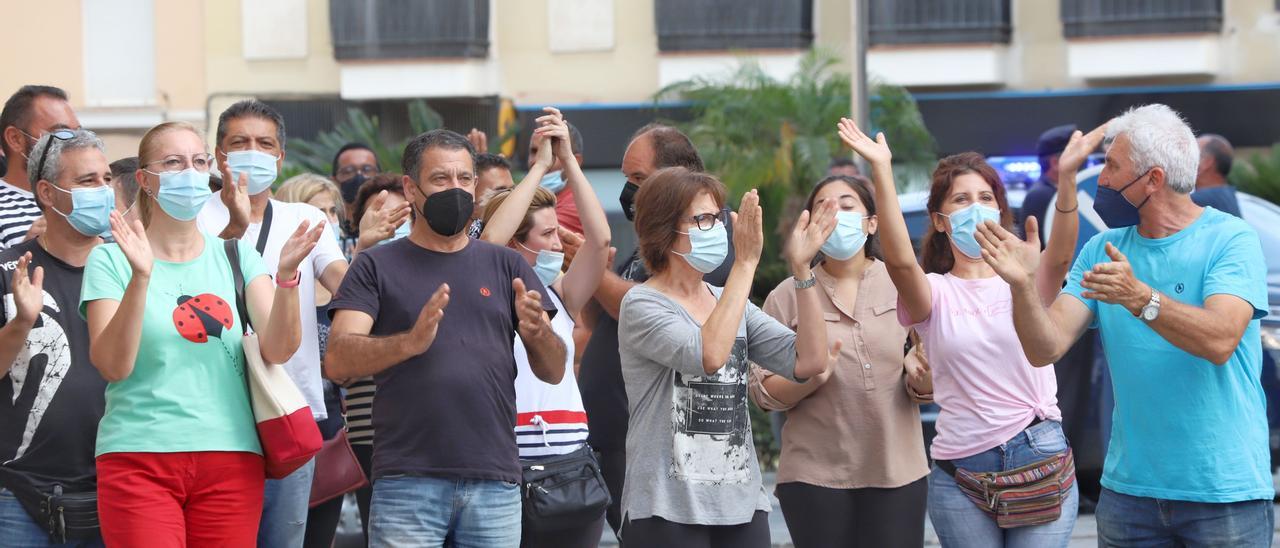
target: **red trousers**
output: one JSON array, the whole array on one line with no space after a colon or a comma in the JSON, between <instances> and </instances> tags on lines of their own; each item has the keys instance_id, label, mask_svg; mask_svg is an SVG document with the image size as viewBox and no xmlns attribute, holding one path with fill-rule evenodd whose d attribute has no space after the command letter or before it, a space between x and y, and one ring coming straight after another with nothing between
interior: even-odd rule
<instances>
[{"instance_id":1,"label":"red trousers","mask_svg":"<svg viewBox=\"0 0 1280 548\"><path fill-rule=\"evenodd\" d=\"M262 456L245 452L184 452L180 453L110 453L97 457L99 514L103 539L108 547L153 547L254 546L262 511L265 474Z\"/></svg>"}]
</instances>

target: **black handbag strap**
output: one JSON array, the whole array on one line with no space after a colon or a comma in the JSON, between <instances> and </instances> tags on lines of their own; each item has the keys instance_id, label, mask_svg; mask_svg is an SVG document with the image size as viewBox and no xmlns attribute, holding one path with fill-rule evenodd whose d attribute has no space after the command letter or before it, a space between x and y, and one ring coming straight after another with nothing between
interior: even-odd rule
<instances>
[{"instance_id":1,"label":"black handbag strap","mask_svg":"<svg viewBox=\"0 0 1280 548\"><path fill-rule=\"evenodd\" d=\"M224 240L224 248L232 270L236 296L236 304L240 319L243 334L247 334L251 324L247 310L245 294L245 282L240 265L240 259L237 239ZM268 205L267 220L270 216L270 210Z\"/></svg>"},{"instance_id":2,"label":"black handbag strap","mask_svg":"<svg viewBox=\"0 0 1280 548\"><path fill-rule=\"evenodd\" d=\"M273 214L271 201L268 200L264 214L256 246L256 249L260 255L264 255L269 232L271 228Z\"/></svg>"}]
</instances>

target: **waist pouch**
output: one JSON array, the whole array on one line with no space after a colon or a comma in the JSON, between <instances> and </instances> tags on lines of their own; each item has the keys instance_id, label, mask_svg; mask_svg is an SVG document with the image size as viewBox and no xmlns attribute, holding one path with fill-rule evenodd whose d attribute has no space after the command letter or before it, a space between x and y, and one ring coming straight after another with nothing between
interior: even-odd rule
<instances>
[{"instance_id":1,"label":"waist pouch","mask_svg":"<svg viewBox=\"0 0 1280 548\"><path fill-rule=\"evenodd\" d=\"M51 492L46 493L32 487L24 486L11 490L15 497L39 527L49 533L51 541L56 544L78 541L88 541L100 538L97 499L97 491L66 493L61 485L54 485Z\"/></svg>"},{"instance_id":2,"label":"waist pouch","mask_svg":"<svg viewBox=\"0 0 1280 548\"><path fill-rule=\"evenodd\" d=\"M960 490L981 510L996 521L999 528L1006 529L1049 523L1057 520L1061 514L1061 506L1075 482L1075 468L1072 450L1068 447L1066 451L1016 469L998 472L974 472L956 467L949 461L935 461L940 468L952 476Z\"/></svg>"},{"instance_id":3,"label":"waist pouch","mask_svg":"<svg viewBox=\"0 0 1280 548\"><path fill-rule=\"evenodd\" d=\"M612 500L601 473L599 465L590 447L584 444L582 448L569 454L539 459L522 459L522 509L525 527L539 531L559 530L586 526L603 515Z\"/></svg>"}]
</instances>

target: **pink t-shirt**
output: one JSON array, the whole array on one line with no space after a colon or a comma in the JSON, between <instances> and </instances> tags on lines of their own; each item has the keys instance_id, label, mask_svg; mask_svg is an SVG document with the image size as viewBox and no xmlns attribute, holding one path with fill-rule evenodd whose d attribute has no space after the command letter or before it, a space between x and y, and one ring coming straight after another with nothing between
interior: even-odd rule
<instances>
[{"instance_id":1,"label":"pink t-shirt","mask_svg":"<svg viewBox=\"0 0 1280 548\"><path fill-rule=\"evenodd\" d=\"M951 275L929 274L933 305L930 317L912 326L905 306L898 302L898 322L914 327L921 336L932 372L935 400L941 409L931 450L933 459L953 460L968 457L1001 445L1015 436L1036 418L1062 420L1056 399L1057 386L1053 366L1034 368L1025 356L1013 325L1011 289L999 276L968 281Z\"/></svg>"}]
</instances>

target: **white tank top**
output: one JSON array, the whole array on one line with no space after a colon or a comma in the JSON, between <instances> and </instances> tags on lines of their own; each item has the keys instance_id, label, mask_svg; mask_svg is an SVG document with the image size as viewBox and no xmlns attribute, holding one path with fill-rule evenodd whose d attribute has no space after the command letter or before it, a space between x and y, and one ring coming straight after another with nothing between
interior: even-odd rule
<instances>
[{"instance_id":1,"label":"white tank top","mask_svg":"<svg viewBox=\"0 0 1280 548\"><path fill-rule=\"evenodd\" d=\"M574 323L557 293L549 288L550 298L557 308L557 312L551 323L553 330L563 341L566 347L565 373L560 383L553 385L539 380L531 370L526 350L517 333L514 348L514 355L517 365L517 375L515 383L517 418L515 430L520 458L530 459L571 453L584 445L588 434L587 418L573 368L574 345L573 336Z\"/></svg>"}]
</instances>

